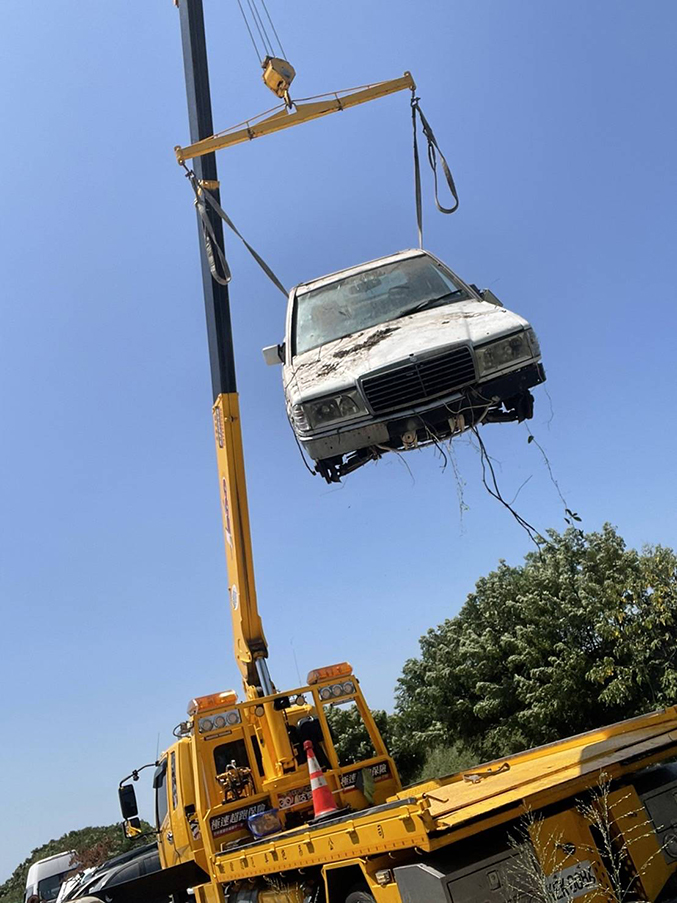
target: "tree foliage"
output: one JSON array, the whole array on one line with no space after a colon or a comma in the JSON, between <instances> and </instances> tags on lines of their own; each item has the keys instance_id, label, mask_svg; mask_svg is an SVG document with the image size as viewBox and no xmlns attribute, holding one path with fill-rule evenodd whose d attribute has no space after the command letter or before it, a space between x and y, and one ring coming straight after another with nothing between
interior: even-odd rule
<instances>
[{"instance_id":1,"label":"tree foliage","mask_svg":"<svg viewBox=\"0 0 677 903\"><path fill-rule=\"evenodd\" d=\"M75 851L74 871L99 865L113 856L149 842L148 836L131 839L124 837L120 824L90 827L71 831L33 850L27 859L20 863L7 881L0 885L0 903L23 903L27 875L29 868L33 863L61 852ZM150 825L142 822L144 833L152 831Z\"/></svg>"},{"instance_id":2,"label":"tree foliage","mask_svg":"<svg viewBox=\"0 0 677 903\"><path fill-rule=\"evenodd\" d=\"M397 686L397 713L409 727L411 747L420 750L457 745L484 759L496 757L677 702L677 557L672 550L659 546L637 551L629 549L613 527L607 524L600 532L585 533L573 527L560 534L550 530L549 541L540 551L528 554L523 565L514 568L501 561L497 569L479 580L458 614L420 639L421 657L407 661Z\"/></svg>"},{"instance_id":3,"label":"tree foliage","mask_svg":"<svg viewBox=\"0 0 677 903\"><path fill-rule=\"evenodd\" d=\"M329 706L325 711L339 761L344 765L356 763L373 757L375 753L367 730L357 707L353 705L349 707ZM390 754L395 760L401 779L405 783L412 779L423 764L424 756L418 749L414 749L406 740L406 734L402 720L396 715L390 715L382 710L372 710L372 716Z\"/></svg>"}]
</instances>

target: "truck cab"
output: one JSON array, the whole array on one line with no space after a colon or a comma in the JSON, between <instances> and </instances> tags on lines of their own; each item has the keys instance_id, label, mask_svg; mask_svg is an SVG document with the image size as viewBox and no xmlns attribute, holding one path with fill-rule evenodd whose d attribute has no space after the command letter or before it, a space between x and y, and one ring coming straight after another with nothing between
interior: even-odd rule
<instances>
[{"instance_id":1,"label":"truck cab","mask_svg":"<svg viewBox=\"0 0 677 903\"><path fill-rule=\"evenodd\" d=\"M304 743L309 739L339 810L358 811L383 803L402 789L394 761L390 757L349 663L343 663L311 671L304 687L238 703L234 690L193 698L188 705L188 719L174 728L177 741L162 754L154 771L155 817L161 861L165 869L193 861L209 875L211 858L273 834L308 824L314 817L312 792ZM359 739L359 749L370 754L357 760L337 731L338 712L349 712L351 725Z\"/></svg>"}]
</instances>

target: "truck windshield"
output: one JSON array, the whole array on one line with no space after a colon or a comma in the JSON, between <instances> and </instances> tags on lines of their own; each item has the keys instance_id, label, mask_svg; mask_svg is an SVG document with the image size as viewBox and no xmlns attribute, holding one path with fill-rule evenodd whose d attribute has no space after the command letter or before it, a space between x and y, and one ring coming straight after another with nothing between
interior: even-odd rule
<instances>
[{"instance_id":1,"label":"truck windshield","mask_svg":"<svg viewBox=\"0 0 677 903\"><path fill-rule=\"evenodd\" d=\"M402 316L409 312L470 298L467 291L455 282L451 274L427 256L415 256L359 272L321 287L297 294L293 314L293 328L292 345L294 354L299 354L340 338Z\"/></svg>"}]
</instances>

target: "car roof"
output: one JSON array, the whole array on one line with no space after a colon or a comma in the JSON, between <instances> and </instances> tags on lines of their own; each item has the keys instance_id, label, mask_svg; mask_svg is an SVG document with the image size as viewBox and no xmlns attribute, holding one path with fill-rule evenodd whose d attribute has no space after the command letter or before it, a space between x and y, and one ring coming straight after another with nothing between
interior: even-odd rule
<instances>
[{"instance_id":1,"label":"car roof","mask_svg":"<svg viewBox=\"0 0 677 903\"><path fill-rule=\"evenodd\" d=\"M157 844L145 849L137 856L128 858L124 861L118 861L114 867L107 869L102 868L100 872L94 876L95 880L88 883L88 891L101 890L118 884L128 880L132 877L139 877L143 874L160 870L161 864ZM149 869L147 865L152 862L154 867Z\"/></svg>"},{"instance_id":2,"label":"car roof","mask_svg":"<svg viewBox=\"0 0 677 903\"><path fill-rule=\"evenodd\" d=\"M101 876L106 875L130 863L151 856L158 855L158 848L156 842L127 851L112 858L99 865L89 878L93 880L98 880Z\"/></svg>"},{"instance_id":3,"label":"car roof","mask_svg":"<svg viewBox=\"0 0 677 903\"><path fill-rule=\"evenodd\" d=\"M118 883L113 879L132 863L151 858L157 858L159 868L159 854L156 842L139 847L133 848L106 861L93 869L83 872L78 882L70 888L65 898L67 900L76 899L86 894L95 887L98 889L111 883Z\"/></svg>"},{"instance_id":4,"label":"car roof","mask_svg":"<svg viewBox=\"0 0 677 903\"><path fill-rule=\"evenodd\" d=\"M136 858L152 853L157 852L157 844L154 842L133 848L110 859L103 863L99 868L109 868L129 861Z\"/></svg>"},{"instance_id":5,"label":"car roof","mask_svg":"<svg viewBox=\"0 0 677 903\"><path fill-rule=\"evenodd\" d=\"M420 256L430 256L427 251L420 249L407 249L394 254L379 258L314 279L297 285L291 290L291 294L304 293L358 273L400 260Z\"/></svg>"}]
</instances>

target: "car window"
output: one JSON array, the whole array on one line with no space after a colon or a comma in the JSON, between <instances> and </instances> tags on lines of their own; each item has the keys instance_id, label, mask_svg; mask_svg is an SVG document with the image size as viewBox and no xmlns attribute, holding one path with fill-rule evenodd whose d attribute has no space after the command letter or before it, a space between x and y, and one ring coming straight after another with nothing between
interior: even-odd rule
<instances>
[{"instance_id":1,"label":"car window","mask_svg":"<svg viewBox=\"0 0 677 903\"><path fill-rule=\"evenodd\" d=\"M146 873L146 857L140 857L136 860L133 860L117 870L107 886L111 886L135 879Z\"/></svg>"},{"instance_id":2,"label":"car window","mask_svg":"<svg viewBox=\"0 0 677 903\"><path fill-rule=\"evenodd\" d=\"M299 293L296 298L293 314L292 353L298 354L359 331L400 317L413 308L453 302L466 299L470 297L464 288L455 282L450 273L425 255L405 259L350 275L322 287Z\"/></svg>"}]
</instances>

